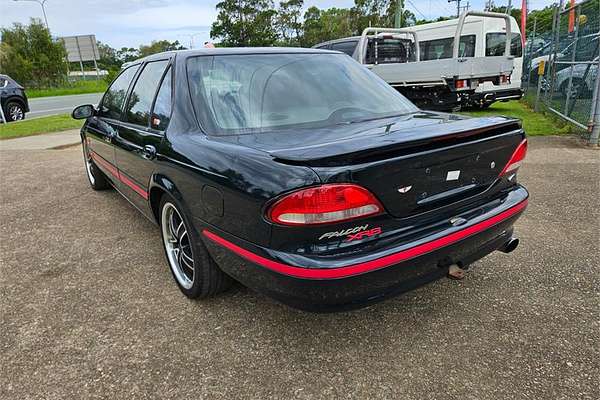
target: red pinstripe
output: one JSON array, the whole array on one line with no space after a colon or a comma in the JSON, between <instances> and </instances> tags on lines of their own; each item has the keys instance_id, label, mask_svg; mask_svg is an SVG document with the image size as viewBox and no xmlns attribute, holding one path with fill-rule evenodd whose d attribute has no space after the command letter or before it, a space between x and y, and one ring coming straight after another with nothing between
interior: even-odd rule
<instances>
[{"instance_id":1,"label":"red pinstripe","mask_svg":"<svg viewBox=\"0 0 600 400\"><path fill-rule=\"evenodd\" d=\"M524 201L501 213L461 230L448 235L414 247L377 259L363 263L336 268L322 269L306 268L284 264L258 255L246 250L207 230L203 230L204 236L237 254L241 257L261 266L279 273L299 278L314 279L331 279L347 277L364 273L387 267L422 255L449 245L485 230L513 216L526 208L528 201Z\"/></svg>"},{"instance_id":2,"label":"red pinstripe","mask_svg":"<svg viewBox=\"0 0 600 400\"><path fill-rule=\"evenodd\" d=\"M103 167L110 173L123 183L128 186L138 194L142 197L147 200L148 198L148 192L134 182L128 177L122 173L112 164L93 151L89 150L91 156L93 160Z\"/></svg>"}]
</instances>

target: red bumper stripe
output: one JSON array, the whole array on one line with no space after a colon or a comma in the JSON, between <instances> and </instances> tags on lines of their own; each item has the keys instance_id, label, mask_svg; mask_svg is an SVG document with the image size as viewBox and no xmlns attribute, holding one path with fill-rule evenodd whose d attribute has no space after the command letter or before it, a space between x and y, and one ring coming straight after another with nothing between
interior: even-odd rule
<instances>
[{"instance_id":1,"label":"red bumper stripe","mask_svg":"<svg viewBox=\"0 0 600 400\"><path fill-rule=\"evenodd\" d=\"M123 183L128 186L138 194L145 199L148 199L148 192L134 182L128 177L124 174L119 171L114 165L107 161L96 153L90 149L90 154L93 160L106 169L110 173Z\"/></svg>"},{"instance_id":2,"label":"red bumper stripe","mask_svg":"<svg viewBox=\"0 0 600 400\"><path fill-rule=\"evenodd\" d=\"M336 268L322 269L306 268L288 265L260 256L240 247L205 229L202 234L212 241L219 244L251 262L279 273L299 278L314 279L331 279L347 277L364 273L387 267L425 254L454 243L485 230L511 217L526 208L528 201L524 201L503 212L483 221L443 237L431 241L381 258L363 263Z\"/></svg>"}]
</instances>

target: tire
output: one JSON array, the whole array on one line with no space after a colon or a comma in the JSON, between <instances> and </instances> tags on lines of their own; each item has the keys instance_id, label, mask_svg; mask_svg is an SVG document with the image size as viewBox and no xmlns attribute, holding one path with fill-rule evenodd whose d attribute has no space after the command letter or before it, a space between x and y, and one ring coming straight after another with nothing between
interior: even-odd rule
<instances>
[{"instance_id":1,"label":"tire","mask_svg":"<svg viewBox=\"0 0 600 400\"><path fill-rule=\"evenodd\" d=\"M166 258L176 283L184 295L192 299L206 298L211 297L227 289L231 284L232 280L216 264L212 259L198 234L193 229L189 219L183 210L181 203L166 192L161 198L159 209L159 220L162 240Z\"/></svg>"},{"instance_id":2,"label":"tire","mask_svg":"<svg viewBox=\"0 0 600 400\"><path fill-rule=\"evenodd\" d=\"M25 114L24 107L18 102L13 101L9 101L5 107L4 114L8 122L14 121L25 120Z\"/></svg>"},{"instance_id":3,"label":"tire","mask_svg":"<svg viewBox=\"0 0 600 400\"><path fill-rule=\"evenodd\" d=\"M107 178L104 174L96 165L92 159L86 145L84 140L82 143L84 163L87 178L90 185L92 189L98 191L105 190L111 188L110 183Z\"/></svg>"}]
</instances>

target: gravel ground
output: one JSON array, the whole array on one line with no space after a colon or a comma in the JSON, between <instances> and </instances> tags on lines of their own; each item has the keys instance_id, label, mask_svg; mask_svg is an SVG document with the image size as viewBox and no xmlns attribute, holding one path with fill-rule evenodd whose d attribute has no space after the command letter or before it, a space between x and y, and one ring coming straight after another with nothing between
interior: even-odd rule
<instances>
[{"instance_id":1,"label":"gravel ground","mask_svg":"<svg viewBox=\"0 0 600 400\"><path fill-rule=\"evenodd\" d=\"M1 206L0 211L0 399L169 398L232 399L236 398L513 399L600 399L600 237L600 151L580 147L573 138L536 137L530 140L530 153L519 177L531 191L530 207L515 228L522 240L519 249L508 256L497 252L480 261L462 282L443 280L374 306L349 313L318 315L293 310L240 286L210 301L188 301L175 286L163 255L158 230L115 192L94 192L88 188L79 148L38 151L0 151Z\"/></svg>"}]
</instances>

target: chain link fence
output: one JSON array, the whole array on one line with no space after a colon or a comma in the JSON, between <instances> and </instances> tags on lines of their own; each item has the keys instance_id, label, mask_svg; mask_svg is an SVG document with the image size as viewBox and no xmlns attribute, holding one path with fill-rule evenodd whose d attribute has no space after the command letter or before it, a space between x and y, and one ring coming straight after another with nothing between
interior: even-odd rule
<instances>
[{"instance_id":1,"label":"chain link fence","mask_svg":"<svg viewBox=\"0 0 600 400\"><path fill-rule=\"evenodd\" d=\"M543 107L569 123L579 128L581 135L593 145L597 145L600 128L600 76L599 72L600 38L600 0L587 0L572 6L565 6L562 0L553 9L553 18L538 21L536 17L527 22L527 40L525 48L523 82L527 100L537 110Z\"/></svg>"}]
</instances>

